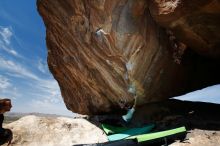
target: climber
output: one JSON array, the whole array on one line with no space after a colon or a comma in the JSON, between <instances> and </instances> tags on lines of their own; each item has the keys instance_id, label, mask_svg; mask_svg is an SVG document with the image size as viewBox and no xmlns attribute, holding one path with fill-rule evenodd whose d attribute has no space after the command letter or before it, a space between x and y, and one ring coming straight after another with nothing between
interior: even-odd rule
<instances>
[{"instance_id":1,"label":"climber","mask_svg":"<svg viewBox=\"0 0 220 146\"><path fill-rule=\"evenodd\" d=\"M135 111L136 106L137 102L137 94L134 98L134 100L135 100L133 105L132 108L128 109L127 114L122 116L122 119L126 122L128 123L132 118Z\"/></svg>"},{"instance_id":2,"label":"climber","mask_svg":"<svg viewBox=\"0 0 220 146\"><path fill-rule=\"evenodd\" d=\"M10 145L13 137L13 134L11 130L9 129L4 129L2 126L4 119L4 115L2 115L6 112L10 111L11 107L12 107L11 102L11 100L9 99L0 99L0 145L2 145L8 142L8 146Z\"/></svg>"},{"instance_id":3,"label":"climber","mask_svg":"<svg viewBox=\"0 0 220 146\"><path fill-rule=\"evenodd\" d=\"M116 126L120 126L124 127L128 126L129 122L132 118L135 111L137 100L137 96L135 95L134 99L134 103L132 107L129 105L128 104L126 101L122 100L119 101L120 107L123 111L126 110L127 112L127 114L122 116L114 115L112 115L104 116L97 120L101 123L103 123ZM94 119L89 119L92 120Z\"/></svg>"}]
</instances>

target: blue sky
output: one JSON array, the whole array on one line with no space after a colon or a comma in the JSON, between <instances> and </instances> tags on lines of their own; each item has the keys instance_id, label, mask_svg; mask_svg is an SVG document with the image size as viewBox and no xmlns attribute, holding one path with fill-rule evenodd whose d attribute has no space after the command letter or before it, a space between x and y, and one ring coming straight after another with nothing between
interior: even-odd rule
<instances>
[{"instance_id":1,"label":"blue sky","mask_svg":"<svg viewBox=\"0 0 220 146\"><path fill-rule=\"evenodd\" d=\"M13 105L12 112L38 112L55 114L68 115L74 115L69 111L67 110L64 104L61 96L59 87L57 83L52 76L48 69L46 58L47 58L47 52L45 38L45 28L43 22L41 18L37 12L35 0L0 0L0 98L11 98Z\"/></svg>"}]
</instances>

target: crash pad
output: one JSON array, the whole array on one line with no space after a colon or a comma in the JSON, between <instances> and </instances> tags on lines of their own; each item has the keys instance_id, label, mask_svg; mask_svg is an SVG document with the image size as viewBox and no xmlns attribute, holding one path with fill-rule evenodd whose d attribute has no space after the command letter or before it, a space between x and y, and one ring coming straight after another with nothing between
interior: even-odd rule
<instances>
[{"instance_id":1,"label":"crash pad","mask_svg":"<svg viewBox=\"0 0 220 146\"><path fill-rule=\"evenodd\" d=\"M125 131L129 129L130 128L124 127L119 127L106 124L101 124L102 128L107 135L119 133Z\"/></svg>"},{"instance_id":2,"label":"crash pad","mask_svg":"<svg viewBox=\"0 0 220 146\"><path fill-rule=\"evenodd\" d=\"M158 132L157 132L146 134L137 135L126 138L127 139L135 139L139 142L143 142L145 141L152 140L160 138L162 138L170 136L177 134L184 133L186 132L186 128L184 126L182 127L181 127L169 130Z\"/></svg>"},{"instance_id":3,"label":"crash pad","mask_svg":"<svg viewBox=\"0 0 220 146\"><path fill-rule=\"evenodd\" d=\"M114 141L124 139L131 136L138 135L146 133L148 133L154 128L154 124L151 124L144 127L138 128L132 128L128 130L121 132L120 133L107 136L109 141Z\"/></svg>"}]
</instances>

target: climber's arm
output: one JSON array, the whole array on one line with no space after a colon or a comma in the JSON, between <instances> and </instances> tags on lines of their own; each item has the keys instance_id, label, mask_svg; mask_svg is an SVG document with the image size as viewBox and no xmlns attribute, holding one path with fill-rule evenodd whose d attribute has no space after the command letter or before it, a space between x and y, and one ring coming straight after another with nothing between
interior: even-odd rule
<instances>
[{"instance_id":1,"label":"climber's arm","mask_svg":"<svg viewBox=\"0 0 220 146\"><path fill-rule=\"evenodd\" d=\"M132 108L136 109L134 108L136 108L137 100L137 94L134 98L134 103Z\"/></svg>"}]
</instances>

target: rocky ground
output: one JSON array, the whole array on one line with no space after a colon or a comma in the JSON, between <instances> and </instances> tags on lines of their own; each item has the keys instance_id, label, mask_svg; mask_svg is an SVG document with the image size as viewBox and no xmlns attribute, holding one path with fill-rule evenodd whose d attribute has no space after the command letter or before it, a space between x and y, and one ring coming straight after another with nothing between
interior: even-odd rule
<instances>
[{"instance_id":1,"label":"rocky ground","mask_svg":"<svg viewBox=\"0 0 220 146\"><path fill-rule=\"evenodd\" d=\"M185 126L187 129L187 133L186 138L183 142L177 141L170 144L172 146L220 146L220 117L218 111L220 111L220 105L216 104L205 103L197 102L191 102L175 100L169 100L163 102L150 104L137 108L132 120L128 126L135 127L149 123L155 123L156 127L153 131L159 131L169 129L173 127ZM82 117L77 118L57 117L41 117L30 115L22 118L9 124L5 124L4 127L9 128L14 132L14 138L12 144L14 146L70 146L80 144L102 143L107 141L107 138L104 132L99 128L100 122L107 121L110 123L116 124L117 123L112 121L118 119L110 115L106 116L91 117L87 120Z\"/></svg>"},{"instance_id":2,"label":"rocky ground","mask_svg":"<svg viewBox=\"0 0 220 146\"><path fill-rule=\"evenodd\" d=\"M107 139L105 135L102 130L101 130L97 127L86 120L84 119L75 119L60 117L49 117L51 118L44 117L30 116L26 116L12 123L5 125L6 128L10 128L13 131L14 137L12 144L14 146L71 146L75 144L88 143L104 142L108 140Z\"/></svg>"},{"instance_id":3,"label":"rocky ground","mask_svg":"<svg viewBox=\"0 0 220 146\"><path fill-rule=\"evenodd\" d=\"M31 116L26 116L17 121L6 125L6 127L12 129L14 134L14 138L12 144L14 146L71 146L75 144L81 144L92 143L103 142L107 141L106 135L97 127L84 119L75 119L59 117L60 118L50 118ZM184 142L177 141L171 144L171 146L216 146L220 145L220 131L207 130L193 129L188 132L186 139Z\"/></svg>"},{"instance_id":4,"label":"rocky ground","mask_svg":"<svg viewBox=\"0 0 220 146\"><path fill-rule=\"evenodd\" d=\"M180 141L175 142L169 146L219 146L220 144L220 131L213 131L205 130L195 129L193 130L187 131L190 133L188 133L185 141L183 142L178 142Z\"/></svg>"}]
</instances>

